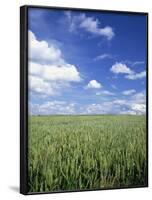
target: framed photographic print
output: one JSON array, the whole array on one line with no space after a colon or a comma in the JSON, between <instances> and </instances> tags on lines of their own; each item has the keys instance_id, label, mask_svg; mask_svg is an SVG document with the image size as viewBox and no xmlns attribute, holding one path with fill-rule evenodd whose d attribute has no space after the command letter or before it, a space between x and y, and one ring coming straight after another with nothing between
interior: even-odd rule
<instances>
[{"instance_id":1,"label":"framed photographic print","mask_svg":"<svg viewBox=\"0 0 152 200\"><path fill-rule=\"evenodd\" d=\"M146 187L148 186L148 13L136 12L115 11L37 6L22 6L20 12L20 35L20 130L20 192L23 194L31 194L78 191Z\"/></svg>"}]
</instances>

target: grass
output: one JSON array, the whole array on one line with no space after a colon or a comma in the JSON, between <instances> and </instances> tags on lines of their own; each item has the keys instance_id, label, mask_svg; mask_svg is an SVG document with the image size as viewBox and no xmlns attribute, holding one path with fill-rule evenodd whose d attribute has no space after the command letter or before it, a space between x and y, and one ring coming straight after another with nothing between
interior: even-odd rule
<instances>
[{"instance_id":1,"label":"grass","mask_svg":"<svg viewBox=\"0 0 152 200\"><path fill-rule=\"evenodd\" d=\"M146 157L146 123L145 116L132 116L126 115L122 116L102 115L96 115L92 116L29 116L29 150L28 154L29 158L28 167L28 182L29 192L47 192L52 191L75 190L97 189L104 188L127 187L143 186L146 185L147 174Z\"/></svg>"}]
</instances>

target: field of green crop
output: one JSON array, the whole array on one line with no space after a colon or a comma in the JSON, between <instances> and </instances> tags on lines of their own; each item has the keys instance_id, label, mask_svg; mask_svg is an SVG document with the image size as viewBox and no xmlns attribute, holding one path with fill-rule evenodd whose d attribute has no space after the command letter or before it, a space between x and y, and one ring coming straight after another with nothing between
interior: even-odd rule
<instances>
[{"instance_id":1,"label":"field of green crop","mask_svg":"<svg viewBox=\"0 0 152 200\"><path fill-rule=\"evenodd\" d=\"M92 116L29 116L29 150L28 154L29 158L28 167L28 182L29 192L45 192L52 191L75 190L98 189L107 188L141 186L145 186L147 177L146 172L146 123L145 116L132 116L126 115L122 116L102 115L96 115Z\"/></svg>"}]
</instances>

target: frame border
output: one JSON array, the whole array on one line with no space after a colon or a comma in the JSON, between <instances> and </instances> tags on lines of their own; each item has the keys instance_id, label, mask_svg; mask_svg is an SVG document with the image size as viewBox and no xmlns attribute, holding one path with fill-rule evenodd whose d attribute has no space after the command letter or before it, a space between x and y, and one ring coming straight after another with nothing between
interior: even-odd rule
<instances>
[{"instance_id":1,"label":"frame border","mask_svg":"<svg viewBox=\"0 0 152 200\"><path fill-rule=\"evenodd\" d=\"M28 19L27 13L28 15L28 10L27 6L25 6L20 8L20 193L22 194L26 194L28 193L28 189L27 185L28 181L27 182L28 172L28 156L27 158L28 152L28 121L27 123L28 115L28 109L27 105L28 99L28 70L27 72L28 66L27 68L28 60L28 36L27 31L28 23L27 19Z\"/></svg>"},{"instance_id":2,"label":"frame border","mask_svg":"<svg viewBox=\"0 0 152 200\"><path fill-rule=\"evenodd\" d=\"M124 189L139 188L148 187L148 173L149 175L148 168L149 170L148 165L149 164L148 157L148 142L149 144L148 137L149 113L148 106L149 102L148 97L148 86L149 82L148 71L148 42L149 38L148 31L149 23L148 19L149 17L149 13L147 12L143 12L123 11L98 9L82 8L65 7L51 6L28 5L25 5L20 7L20 193L26 195L44 194L61 193L73 192L96 191L107 190ZM28 9L30 9L31 8L48 9L61 10L66 11L64 10L80 11L101 12L112 13L123 14L140 15L144 15L146 18L146 53L145 51L146 57L146 162L147 166L146 183L145 185L137 186L120 187L108 188L87 189L79 190L64 190L45 192L28 192Z\"/></svg>"}]
</instances>

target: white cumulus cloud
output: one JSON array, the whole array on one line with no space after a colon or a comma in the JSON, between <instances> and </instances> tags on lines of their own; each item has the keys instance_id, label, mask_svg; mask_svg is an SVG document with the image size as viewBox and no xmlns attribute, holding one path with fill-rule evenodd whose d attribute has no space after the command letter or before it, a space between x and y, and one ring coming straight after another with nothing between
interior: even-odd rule
<instances>
[{"instance_id":1,"label":"white cumulus cloud","mask_svg":"<svg viewBox=\"0 0 152 200\"><path fill-rule=\"evenodd\" d=\"M116 74L128 74L124 76L126 77L125 78L130 80L134 80L141 79L146 77L146 71L144 71L137 73L129 68L126 64L117 62L111 67L110 71Z\"/></svg>"},{"instance_id":2,"label":"white cumulus cloud","mask_svg":"<svg viewBox=\"0 0 152 200\"><path fill-rule=\"evenodd\" d=\"M133 103L135 104L131 104L131 110L135 112L137 114L144 114L146 111L146 105L145 104L141 104Z\"/></svg>"},{"instance_id":3,"label":"white cumulus cloud","mask_svg":"<svg viewBox=\"0 0 152 200\"><path fill-rule=\"evenodd\" d=\"M127 79L134 80L141 79L146 77L146 71L143 71L139 73L130 74L126 76Z\"/></svg>"},{"instance_id":4,"label":"white cumulus cloud","mask_svg":"<svg viewBox=\"0 0 152 200\"><path fill-rule=\"evenodd\" d=\"M29 68L30 74L40 76L44 79L50 81L63 81L72 82L70 81L79 82L81 80L80 75L80 74L74 65L69 64L65 63L60 66L55 64L45 65L40 64L32 62L29 63Z\"/></svg>"},{"instance_id":5,"label":"white cumulus cloud","mask_svg":"<svg viewBox=\"0 0 152 200\"><path fill-rule=\"evenodd\" d=\"M116 62L114 65L113 64L110 70L112 72L117 74L121 73L122 74L132 74L133 72L129 67L128 68L126 64Z\"/></svg>"},{"instance_id":6,"label":"white cumulus cloud","mask_svg":"<svg viewBox=\"0 0 152 200\"><path fill-rule=\"evenodd\" d=\"M99 103L84 104L79 104L74 102L58 101L48 101L41 103L35 104L37 103L29 103L29 113L33 114L34 115L40 115L61 114L87 114L91 115L92 114L123 114L140 115L144 115L146 112L146 96L145 91L141 91L141 92L128 96L124 99L124 98L116 98L109 100L108 99L104 101Z\"/></svg>"},{"instance_id":7,"label":"white cumulus cloud","mask_svg":"<svg viewBox=\"0 0 152 200\"><path fill-rule=\"evenodd\" d=\"M99 82L95 80L91 80L87 85L85 88L88 89L98 89L102 88L102 86Z\"/></svg>"},{"instance_id":8,"label":"white cumulus cloud","mask_svg":"<svg viewBox=\"0 0 152 200\"><path fill-rule=\"evenodd\" d=\"M136 93L131 96L128 96L128 97L124 99L122 98L114 99L109 101L105 101L100 103L94 103L83 106L81 108L84 114L123 114L140 115L144 115L146 112L146 98L145 91L141 91L143 92Z\"/></svg>"},{"instance_id":9,"label":"white cumulus cloud","mask_svg":"<svg viewBox=\"0 0 152 200\"><path fill-rule=\"evenodd\" d=\"M41 78L36 76L29 75L29 85L31 92L35 92L39 94L48 95L54 95L55 93L55 87L53 87L50 85L51 84L47 82Z\"/></svg>"},{"instance_id":10,"label":"white cumulus cloud","mask_svg":"<svg viewBox=\"0 0 152 200\"><path fill-rule=\"evenodd\" d=\"M28 32L29 55L29 59L33 61L35 61L41 63L46 63L50 62L57 61L61 60L62 53L61 53L60 49L59 49L55 47L51 44L49 44L45 41L43 40L41 41L37 40L35 34L31 31Z\"/></svg>"},{"instance_id":11,"label":"white cumulus cloud","mask_svg":"<svg viewBox=\"0 0 152 200\"><path fill-rule=\"evenodd\" d=\"M37 104L31 103L29 105L29 113L32 115L46 115L63 114L75 114L76 112L76 104L74 103L68 103L64 101L46 101L41 104Z\"/></svg>"},{"instance_id":12,"label":"white cumulus cloud","mask_svg":"<svg viewBox=\"0 0 152 200\"><path fill-rule=\"evenodd\" d=\"M145 91L144 91L137 93L132 96L131 97L132 102L144 104L143 103L145 104L146 102L146 96Z\"/></svg>"},{"instance_id":13,"label":"white cumulus cloud","mask_svg":"<svg viewBox=\"0 0 152 200\"><path fill-rule=\"evenodd\" d=\"M71 15L73 14L69 11L65 12L65 13L69 21L70 25L70 31L73 31L77 29L78 28L82 29L86 31L95 35L102 36L106 37L109 41L110 40L114 37L115 34L112 27L110 26L106 26L102 28L101 28L99 20L94 18L95 17L88 17L84 14L76 15Z\"/></svg>"},{"instance_id":14,"label":"white cumulus cloud","mask_svg":"<svg viewBox=\"0 0 152 200\"><path fill-rule=\"evenodd\" d=\"M62 58L62 54L59 48L53 46L53 44L49 44L45 41L40 41L38 40L33 32L29 31L29 85L32 92L37 93L40 95L45 96L49 95L48 96L59 94L64 88L69 87L72 82L79 82L82 80L80 76L80 72L78 71L77 67L73 65L68 63Z\"/></svg>"}]
</instances>

